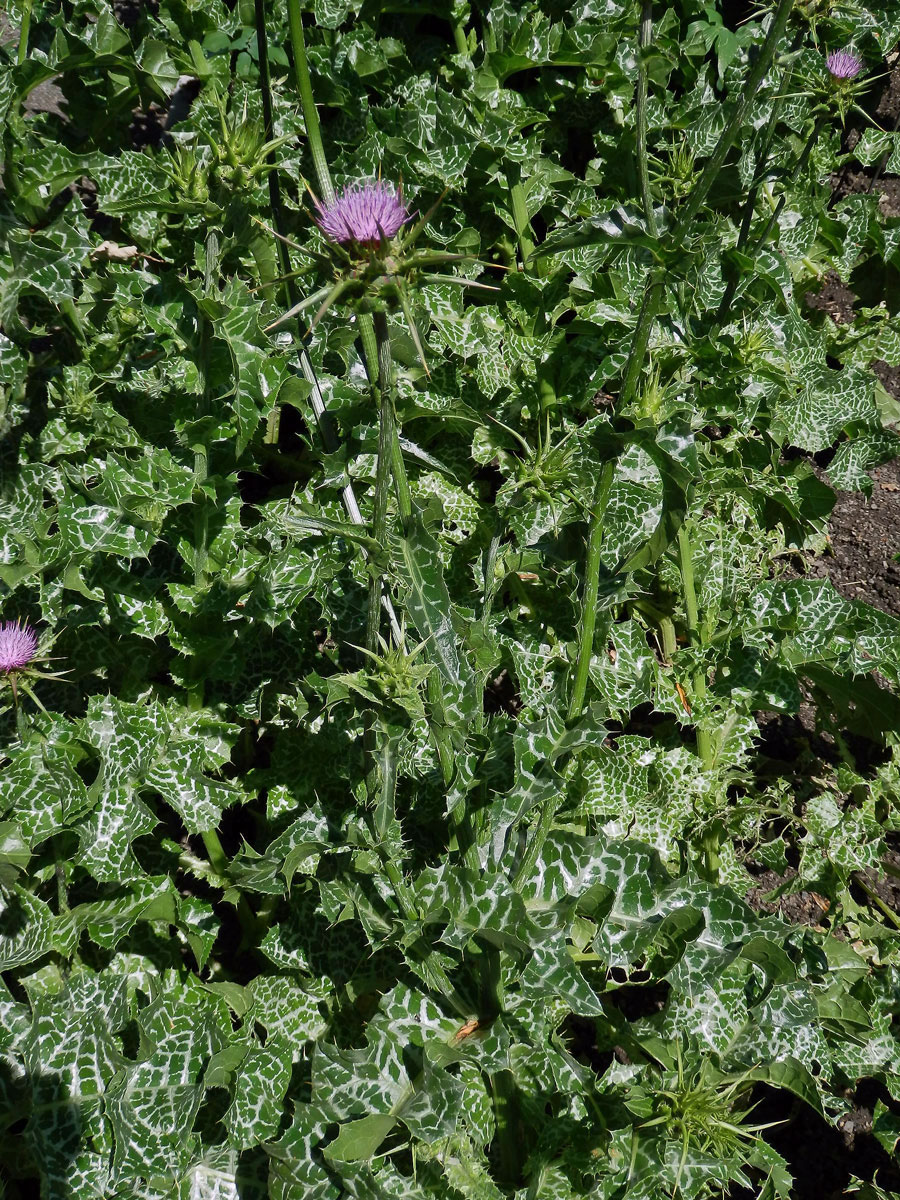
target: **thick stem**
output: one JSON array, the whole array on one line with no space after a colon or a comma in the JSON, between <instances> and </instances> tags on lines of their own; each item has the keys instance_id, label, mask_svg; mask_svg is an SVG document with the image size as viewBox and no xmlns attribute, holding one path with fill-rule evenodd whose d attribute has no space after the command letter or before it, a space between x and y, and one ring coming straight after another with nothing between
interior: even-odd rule
<instances>
[{"instance_id":1,"label":"thick stem","mask_svg":"<svg viewBox=\"0 0 900 1200\"><path fill-rule=\"evenodd\" d=\"M237 899L236 911L242 932L241 947L245 948L254 944L265 930L262 923L251 907L245 895L241 894ZM200 832L211 868L219 878L226 879L230 863L215 828Z\"/></svg>"},{"instance_id":2,"label":"thick stem","mask_svg":"<svg viewBox=\"0 0 900 1200\"><path fill-rule=\"evenodd\" d=\"M777 46L785 31L793 0L780 0L758 59L745 84L743 91L719 140L699 179L690 194L673 233L673 240L676 244L688 232L705 200L743 123L748 108L771 66Z\"/></svg>"},{"instance_id":3,"label":"thick stem","mask_svg":"<svg viewBox=\"0 0 900 1200\"><path fill-rule=\"evenodd\" d=\"M379 431L372 529L374 540L382 547L387 548L388 533L387 520L394 435L393 380L393 367L387 318L380 310L373 318L378 357ZM373 575L370 581L366 639L366 648L373 652L377 650L384 581L382 577Z\"/></svg>"},{"instance_id":4,"label":"thick stem","mask_svg":"<svg viewBox=\"0 0 900 1200\"><path fill-rule=\"evenodd\" d=\"M620 396L621 407L625 408L633 401L637 391L637 386L649 343L654 321L662 298L664 286L664 273L658 269L649 273L627 364Z\"/></svg>"},{"instance_id":5,"label":"thick stem","mask_svg":"<svg viewBox=\"0 0 900 1200\"><path fill-rule=\"evenodd\" d=\"M512 880L513 887L517 888L530 877L552 827L552 823L558 807L551 801L546 801L541 808L537 822L532 829L530 838L528 839L523 857Z\"/></svg>"},{"instance_id":6,"label":"thick stem","mask_svg":"<svg viewBox=\"0 0 900 1200\"><path fill-rule=\"evenodd\" d=\"M674 624L670 616L664 615L659 618L658 626L661 643L661 648L664 660L670 665L677 650L677 644Z\"/></svg>"},{"instance_id":7,"label":"thick stem","mask_svg":"<svg viewBox=\"0 0 900 1200\"><path fill-rule=\"evenodd\" d=\"M804 171L812 151L825 124L825 116L820 116L816 122L795 169L795 175L799 176ZM751 255L755 255L767 241L786 203L786 194L782 193L763 231L755 242Z\"/></svg>"},{"instance_id":8,"label":"thick stem","mask_svg":"<svg viewBox=\"0 0 900 1200\"><path fill-rule=\"evenodd\" d=\"M321 168L318 187L323 196L333 196L333 190L322 146L317 113L313 102L302 29L302 17L297 4L291 0L288 14L298 23L298 37L293 40L295 67L310 143L319 147ZM298 350L301 372L311 388L309 400L322 443L327 453L335 453L340 446L327 410L313 365L302 345L302 330ZM268 183L274 228L279 235L276 241L288 308L295 308L299 299L291 272L290 256L284 239L286 235L277 172L270 166ZM342 500L351 523L361 526L365 524L352 483L347 482L342 491ZM265 32L263 0L254 0L261 60L266 56L266 69L268 78L267 42ZM267 421L266 443L277 444L280 410L276 405L271 412ZM395 634L399 636L399 625L389 598L385 596L384 605ZM271 121L271 90L263 87L264 122L267 102ZM377 378L377 351L372 358L372 377ZM374 345L371 317L365 316ZM270 141L272 136L267 127L266 136Z\"/></svg>"},{"instance_id":9,"label":"thick stem","mask_svg":"<svg viewBox=\"0 0 900 1200\"><path fill-rule=\"evenodd\" d=\"M657 227L650 189L648 157L647 152L647 103L648 83L644 51L652 42L652 0L643 0L639 37L639 68L636 101L637 143L637 158L642 205L649 232L653 237L657 237Z\"/></svg>"},{"instance_id":10,"label":"thick stem","mask_svg":"<svg viewBox=\"0 0 900 1200\"><path fill-rule=\"evenodd\" d=\"M678 532L679 567L682 580L689 641L694 648L701 648L702 641L700 629L699 612L694 579L692 550L686 526L682 525ZM713 759L711 738L708 730L699 728L696 732L698 753L705 769L711 769ZM694 694L699 701L705 699L707 692L705 671L702 667L694 673L692 681Z\"/></svg>"},{"instance_id":11,"label":"thick stem","mask_svg":"<svg viewBox=\"0 0 900 1200\"><path fill-rule=\"evenodd\" d=\"M301 11L299 0L287 0L288 15L295 81L300 96L307 138L317 180L319 199L328 205L334 198L334 190L323 145L320 126L314 100L306 50Z\"/></svg>"},{"instance_id":12,"label":"thick stem","mask_svg":"<svg viewBox=\"0 0 900 1200\"><path fill-rule=\"evenodd\" d=\"M195 512L195 537L194 582L197 587L205 585L208 560L208 512L204 498L198 502ZM211 392L207 370L211 329L209 319L201 314L201 361L199 365L203 381L199 417L205 417L209 411ZM219 244L218 232L212 228L207 231L205 242L204 291L208 297L214 292L218 272ZM208 477L209 467L209 453L208 446L205 441L194 445L194 489L202 487Z\"/></svg>"},{"instance_id":13,"label":"thick stem","mask_svg":"<svg viewBox=\"0 0 900 1200\"><path fill-rule=\"evenodd\" d=\"M200 589L206 586L208 574L209 513L207 499L202 489L209 475L209 447L204 439L194 444L194 543L193 572L195 588ZM209 410L211 391L207 369L211 336L211 322L202 312L199 316L200 326L200 341L198 365L202 381L201 397L198 407L198 417L204 418ZM218 232L212 228L207 231L205 243L204 291L207 296L213 293L218 270L219 246ZM204 680L198 673L198 665L195 661L192 665L192 678L188 690L189 707L194 710L202 708L204 700Z\"/></svg>"},{"instance_id":14,"label":"thick stem","mask_svg":"<svg viewBox=\"0 0 900 1200\"><path fill-rule=\"evenodd\" d=\"M684 240L720 171L745 118L747 110L772 63L778 43L784 33L793 0L780 0L757 61L746 82L742 93L704 169L689 195L671 236L671 245L677 245ZM637 383L647 350L653 325L663 295L664 273L657 269L651 269L648 276L641 308L627 365L620 398L623 406L632 401L637 389Z\"/></svg>"},{"instance_id":15,"label":"thick stem","mask_svg":"<svg viewBox=\"0 0 900 1200\"><path fill-rule=\"evenodd\" d=\"M216 874L221 877L225 877L229 865L229 861L225 853L218 834L215 829L203 831L201 835L210 865Z\"/></svg>"},{"instance_id":16,"label":"thick stem","mask_svg":"<svg viewBox=\"0 0 900 1200\"><path fill-rule=\"evenodd\" d=\"M260 90L262 105L265 142L270 142L274 137L274 116L265 14L265 0L254 0L254 14L258 51ZM280 190L275 163L275 151L270 151L266 160L268 165L267 182L272 220L276 229L282 232L284 224ZM264 442L269 445L277 445L280 432L280 405L276 402L267 416ZM280 239L275 239L280 275L285 278L292 271L287 245ZM295 291L286 278L284 290L290 308L296 301Z\"/></svg>"},{"instance_id":17,"label":"thick stem","mask_svg":"<svg viewBox=\"0 0 900 1200\"><path fill-rule=\"evenodd\" d=\"M516 164L510 168L508 175L508 181L513 220L515 225L521 260L523 269L527 271L531 255L534 251L534 245L530 236L530 227L524 190L521 180L520 167Z\"/></svg>"},{"instance_id":18,"label":"thick stem","mask_svg":"<svg viewBox=\"0 0 900 1200\"><path fill-rule=\"evenodd\" d=\"M399 439L399 432L395 412L392 406L391 427L392 433L390 449L391 468L393 476L401 528L406 529L412 516L412 498ZM380 376L382 351L372 315L368 313L361 313L358 318L366 370L371 384L375 387ZM393 386L391 392L391 403L393 407ZM388 340L386 348L390 349Z\"/></svg>"},{"instance_id":19,"label":"thick stem","mask_svg":"<svg viewBox=\"0 0 900 1200\"><path fill-rule=\"evenodd\" d=\"M427 678L426 687L429 705L435 716L428 722L438 756L444 781L448 784L454 773L454 754L442 718L443 706L438 672L432 671ZM393 474L398 513L401 529L406 530L412 518L412 497L399 439L399 431L393 405L393 388L390 389L391 419L390 465ZM380 336L371 314L360 314L359 324L367 372L371 383L379 382L380 405L384 403L383 391L380 387L383 354L391 354L386 320L381 313L381 319L384 323L384 337ZM465 838L463 828L457 829L451 816L451 839L455 842L457 834ZM390 606L390 599L382 590L382 602ZM384 428L383 422L379 432L379 456L381 452L381 437ZM399 631L394 621L395 636L399 639ZM370 617L372 591L370 591Z\"/></svg>"},{"instance_id":20,"label":"thick stem","mask_svg":"<svg viewBox=\"0 0 900 1200\"><path fill-rule=\"evenodd\" d=\"M575 721L581 714L588 680L595 632L605 511L615 469L615 459L604 464L591 515L586 557L580 628L578 657L568 712L568 721Z\"/></svg>"},{"instance_id":21,"label":"thick stem","mask_svg":"<svg viewBox=\"0 0 900 1200\"><path fill-rule=\"evenodd\" d=\"M518 1106L518 1095L515 1080L510 1070L501 1070L491 1075L491 1085L496 1131L494 1145L496 1151L497 1171L500 1180L507 1188L515 1188L521 1181L521 1165L526 1153L522 1138L521 1121Z\"/></svg>"},{"instance_id":22,"label":"thick stem","mask_svg":"<svg viewBox=\"0 0 900 1200\"><path fill-rule=\"evenodd\" d=\"M254 8L259 64L259 76L263 118L264 136L267 143L274 139L274 116L265 14L265 0L254 0ZM274 151L270 151L266 159L269 169L267 173L270 207L276 227L280 227L282 211L280 190L276 171L274 169L276 159ZM287 275L291 270L286 244L276 238L276 251L278 255L281 275Z\"/></svg>"},{"instance_id":23,"label":"thick stem","mask_svg":"<svg viewBox=\"0 0 900 1200\"><path fill-rule=\"evenodd\" d=\"M57 889L57 901L59 915L70 911L64 861L57 854L54 870Z\"/></svg>"},{"instance_id":24,"label":"thick stem","mask_svg":"<svg viewBox=\"0 0 900 1200\"><path fill-rule=\"evenodd\" d=\"M32 14L33 0L25 0L22 8L22 12L17 53L17 64L22 66L27 60L28 48L28 44Z\"/></svg>"}]
</instances>

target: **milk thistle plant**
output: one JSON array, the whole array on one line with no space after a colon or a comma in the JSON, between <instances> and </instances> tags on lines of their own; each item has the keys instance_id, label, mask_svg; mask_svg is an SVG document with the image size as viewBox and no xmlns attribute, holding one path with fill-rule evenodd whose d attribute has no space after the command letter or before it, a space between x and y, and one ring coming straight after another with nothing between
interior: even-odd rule
<instances>
[{"instance_id":1,"label":"milk thistle plant","mask_svg":"<svg viewBox=\"0 0 900 1200\"><path fill-rule=\"evenodd\" d=\"M17 38L0 49L0 669L11 698L0 715L0 1192L11 1200L711 1200L793 1200L845 1191L900 1196L894 1153L900 1100L895 865L900 787L900 622L803 570L826 546L836 490L862 491L899 446L889 367L899 367L898 224L876 193L832 191L859 122L853 162L897 170L898 136L868 125L883 108L878 73L900 40L900 17L877 0L736 7L702 0L349 5L342 0L136 5L40 0L11 10ZM805 299L831 271L859 297L838 325ZM845 1156L841 1119L878 1094L871 1127ZM63 98L36 114L36 84L54 79ZM43 669L47 629L68 684Z\"/></svg>"}]
</instances>

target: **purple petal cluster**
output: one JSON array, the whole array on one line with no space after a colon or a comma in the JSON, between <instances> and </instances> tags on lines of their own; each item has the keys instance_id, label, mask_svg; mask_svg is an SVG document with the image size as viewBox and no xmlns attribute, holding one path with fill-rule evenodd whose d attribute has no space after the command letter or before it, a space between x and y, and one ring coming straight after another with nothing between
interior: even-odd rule
<instances>
[{"instance_id":1,"label":"purple petal cluster","mask_svg":"<svg viewBox=\"0 0 900 1200\"><path fill-rule=\"evenodd\" d=\"M27 665L37 655L38 639L36 632L29 625L16 622L5 622L0 625L0 671L8 674Z\"/></svg>"},{"instance_id":2,"label":"purple petal cluster","mask_svg":"<svg viewBox=\"0 0 900 1200\"><path fill-rule=\"evenodd\" d=\"M841 80L853 79L859 74L863 67L862 60L849 50L845 49L838 51L833 51L828 54L826 60L827 67L833 78Z\"/></svg>"},{"instance_id":3,"label":"purple petal cluster","mask_svg":"<svg viewBox=\"0 0 900 1200\"><path fill-rule=\"evenodd\" d=\"M376 242L392 238L409 218L409 214L398 189L385 181L379 180L348 186L330 203L324 206L316 200L318 212L316 222L326 235L336 242Z\"/></svg>"}]
</instances>

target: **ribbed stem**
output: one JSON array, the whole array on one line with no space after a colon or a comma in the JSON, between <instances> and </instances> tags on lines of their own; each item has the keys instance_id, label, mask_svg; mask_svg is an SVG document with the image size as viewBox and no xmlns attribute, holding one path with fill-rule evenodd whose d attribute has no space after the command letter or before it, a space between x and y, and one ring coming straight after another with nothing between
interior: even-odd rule
<instances>
[{"instance_id":1,"label":"ribbed stem","mask_svg":"<svg viewBox=\"0 0 900 1200\"><path fill-rule=\"evenodd\" d=\"M206 496L202 489L209 475L209 448L205 439L193 444L194 458L193 485L194 489L194 524L193 577L195 589L205 588L208 577L209 510ZM202 311L198 316L200 334L197 366L202 382L201 396L198 406L198 418L204 418L209 410L211 392L207 369L211 336L211 321ZM218 273L219 243L218 231L209 229L205 241L204 292L207 296L213 293ZM190 681L188 685L188 707L196 711L203 707L205 690L202 664L195 659L190 665Z\"/></svg>"},{"instance_id":2,"label":"ribbed stem","mask_svg":"<svg viewBox=\"0 0 900 1200\"><path fill-rule=\"evenodd\" d=\"M383 548L387 548L388 536L387 519L390 484L392 449L394 438L393 367L387 318L381 310L373 316L378 359L379 429L372 529L374 540ZM382 577L373 575L370 581L367 621L366 648L377 652L384 581Z\"/></svg>"},{"instance_id":3,"label":"ribbed stem","mask_svg":"<svg viewBox=\"0 0 900 1200\"><path fill-rule=\"evenodd\" d=\"M334 190L321 136L321 131L314 100L306 50L301 8L298 0L287 0L288 13L295 82L300 96L307 138L317 180L319 199L328 205L334 198Z\"/></svg>"},{"instance_id":4,"label":"ribbed stem","mask_svg":"<svg viewBox=\"0 0 900 1200\"><path fill-rule=\"evenodd\" d=\"M522 267L527 270L534 246L530 236L530 227L524 190L519 165L515 163L508 171L508 181L512 214L517 236Z\"/></svg>"},{"instance_id":5,"label":"ribbed stem","mask_svg":"<svg viewBox=\"0 0 900 1200\"><path fill-rule=\"evenodd\" d=\"M521 861L512 880L513 886L517 888L529 878L532 873L551 829L553 820L557 810L557 805L548 800L541 807L537 822L533 827Z\"/></svg>"},{"instance_id":6,"label":"ribbed stem","mask_svg":"<svg viewBox=\"0 0 900 1200\"><path fill-rule=\"evenodd\" d=\"M694 579L692 550L686 526L682 525L678 532L678 544L679 566L682 581L689 640L691 645L696 648L702 648L702 639L700 631L699 612ZM712 745L709 730L698 728L696 732L698 753L705 769L711 769L713 760ZM693 674L692 685L695 697L700 700L705 699L707 692L706 674L702 666Z\"/></svg>"},{"instance_id":7,"label":"ribbed stem","mask_svg":"<svg viewBox=\"0 0 900 1200\"><path fill-rule=\"evenodd\" d=\"M596 619L605 513L615 468L615 460L604 463L590 519L582 600L578 655L567 720L574 721L580 715L583 707L592 656Z\"/></svg>"},{"instance_id":8,"label":"ribbed stem","mask_svg":"<svg viewBox=\"0 0 900 1200\"><path fill-rule=\"evenodd\" d=\"M259 65L259 81L263 115L264 136L267 143L274 139L274 115L265 13L265 0L254 0L254 13ZM283 231L283 213L274 152L270 151L267 157L268 168L267 183L273 224L279 232ZM277 445L280 431L280 405L276 402L267 416L264 440L267 445ZM280 276L285 277L290 274L291 266L287 245L276 237L276 252L278 259ZM296 301L295 290L291 285L292 281L285 279L284 291L290 308Z\"/></svg>"},{"instance_id":9,"label":"ribbed stem","mask_svg":"<svg viewBox=\"0 0 900 1200\"><path fill-rule=\"evenodd\" d=\"M205 499L202 495L195 503L194 583L198 588L205 585L208 560L208 511ZM210 392L207 369L210 333L210 320L202 313L199 318L201 325L200 353L198 365L203 382L198 417L205 417L209 412ZM217 230L209 229L205 237L204 291L207 296L213 292L218 272L219 238ZM201 488L209 474L209 453L208 446L205 441L194 445L194 490Z\"/></svg>"},{"instance_id":10,"label":"ribbed stem","mask_svg":"<svg viewBox=\"0 0 900 1200\"><path fill-rule=\"evenodd\" d=\"M801 175L805 169L812 151L826 122L825 116L820 116L816 122L810 136L805 145L800 158L795 169L795 176ZM786 194L782 193L764 229L755 242L751 253L755 255L767 241L772 230L786 203Z\"/></svg>"},{"instance_id":11,"label":"ribbed stem","mask_svg":"<svg viewBox=\"0 0 900 1200\"><path fill-rule=\"evenodd\" d=\"M226 874L229 863L218 834L214 829L202 831L201 835L210 865L217 875L222 876Z\"/></svg>"},{"instance_id":12,"label":"ribbed stem","mask_svg":"<svg viewBox=\"0 0 900 1200\"><path fill-rule=\"evenodd\" d=\"M771 66L777 46L784 33L794 0L780 0L758 59L746 82L741 96L711 156L690 195L673 234L673 241L678 241L690 228L707 196L742 125L748 108Z\"/></svg>"},{"instance_id":13,"label":"ribbed stem","mask_svg":"<svg viewBox=\"0 0 900 1200\"><path fill-rule=\"evenodd\" d=\"M657 227L650 189L648 156L647 151L647 106L648 82L645 58L643 53L652 42L652 0L644 0L641 17L639 36L638 80L636 100L637 147L638 171L642 205L649 232L653 237L657 237Z\"/></svg>"},{"instance_id":14,"label":"ribbed stem","mask_svg":"<svg viewBox=\"0 0 900 1200\"><path fill-rule=\"evenodd\" d=\"M22 8L22 12L17 53L17 64L22 65L27 61L28 49L28 44L33 5L33 0L24 0Z\"/></svg>"},{"instance_id":15,"label":"ribbed stem","mask_svg":"<svg viewBox=\"0 0 900 1200\"><path fill-rule=\"evenodd\" d=\"M746 82L742 93L700 177L689 195L671 236L671 244L678 245L686 236L720 171L744 120L749 105L771 66L778 43L784 33L793 0L780 0L758 59ZM652 268L648 275L640 313L625 372L620 398L623 407L633 401L649 342L653 324L663 295L664 272Z\"/></svg>"},{"instance_id":16,"label":"ribbed stem","mask_svg":"<svg viewBox=\"0 0 900 1200\"><path fill-rule=\"evenodd\" d=\"M254 9L258 51L260 91L263 115L264 138L267 143L274 139L274 109L272 95L267 33L265 15L265 0L254 0ZM280 222L282 211L280 191L275 165L275 153L271 150L267 157L268 168L267 179L271 212L277 227ZM281 276L287 275L291 269L286 244L276 238L276 249L278 256Z\"/></svg>"}]
</instances>

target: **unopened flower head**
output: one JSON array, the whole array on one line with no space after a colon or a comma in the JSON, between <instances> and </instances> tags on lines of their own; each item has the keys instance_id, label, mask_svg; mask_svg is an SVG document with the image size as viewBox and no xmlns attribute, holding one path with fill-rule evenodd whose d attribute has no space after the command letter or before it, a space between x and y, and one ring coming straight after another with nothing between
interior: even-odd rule
<instances>
[{"instance_id":1,"label":"unopened flower head","mask_svg":"<svg viewBox=\"0 0 900 1200\"><path fill-rule=\"evenodd\" d=\"M863 67L863 61L849 49L839 50L828 53L826 60L827 67L833 79L838 80L852 80L859 74Z\"/></svg>"},{"instance_id":2,"label":"unopened flower head","mask_svg":"<svg viewBox=\"0 0 900 1200\"><path fill-rule=\"evenodd\" d=\"M38 640L36 632L29 625L18 622L2 622L0 626L0 670L7 675L28 665L35 657L38 647Z\"/></svg>"},{"instance_id":3,"label":"unopened flower head","mask_svg":"<svg viewBox=\"0 0 900 1200\"><path fill-rule=\"evenodd\" d=\"M315 200L318 211L316 222L326 235L336 242L378 243L385 239L390 240L409 219L409 213L397 188L382 179L348 186L326 206Z\"/></svg>"}]
</instances>

